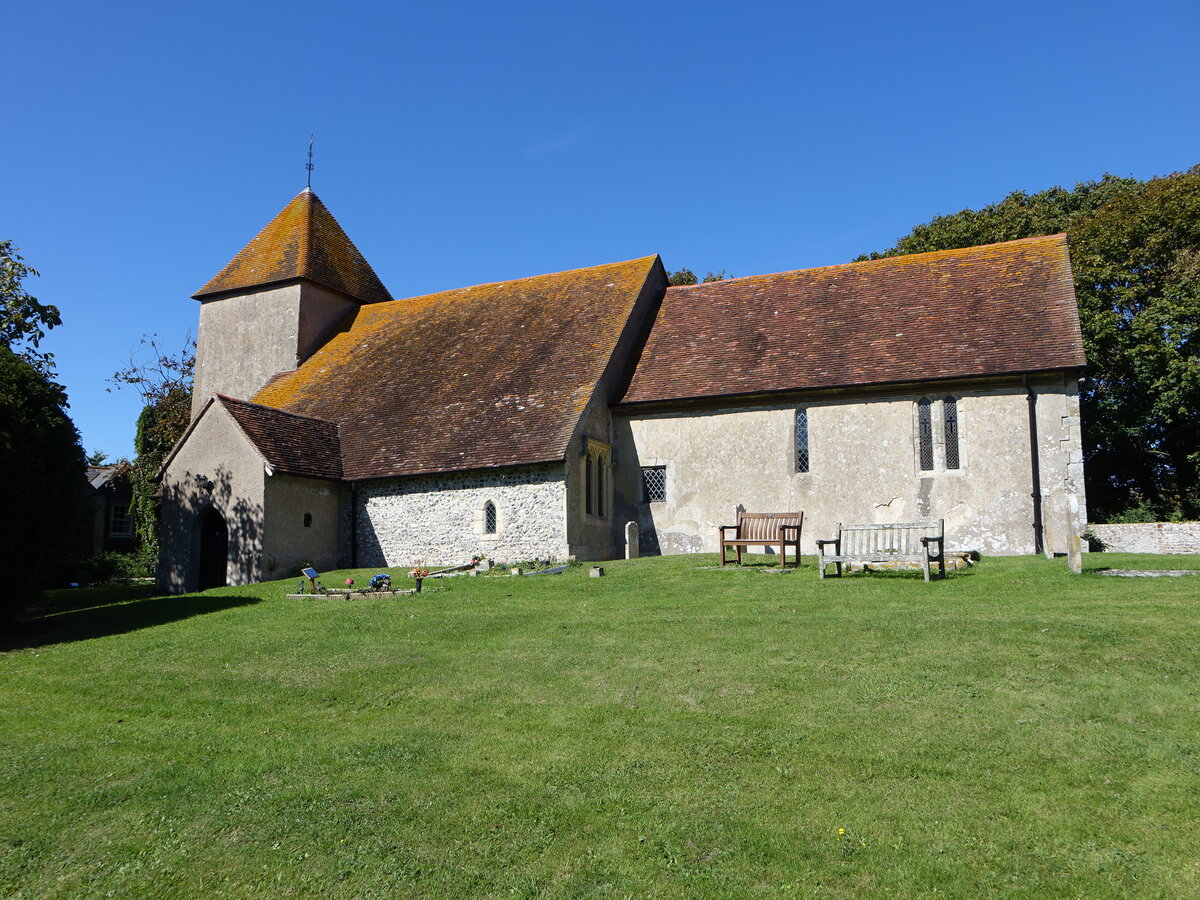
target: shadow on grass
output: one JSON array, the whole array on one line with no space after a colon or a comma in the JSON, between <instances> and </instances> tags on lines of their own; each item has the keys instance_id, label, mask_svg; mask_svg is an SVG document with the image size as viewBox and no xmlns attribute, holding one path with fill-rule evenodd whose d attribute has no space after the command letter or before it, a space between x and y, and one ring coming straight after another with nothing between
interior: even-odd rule
<instances>
[{"instance_id":1,"label":"shadow on grass","mask_svg":"<svg viewBox=\"0 0 1200 900\"><path fill-rule=\"evenodd\" d=\"M50 603L41 603L34 616L0 633L0 651L35 648L48 645L86 640L136 631L226 609L258 603L262 598L216 594L176 596L153 596L126 602L131 594L126 587L119 600L107 599L105 595L86 592L92 596L84 598L84 592L52 592L67 595L61 598L51 597Z\"/></svg>"}]
</instances>

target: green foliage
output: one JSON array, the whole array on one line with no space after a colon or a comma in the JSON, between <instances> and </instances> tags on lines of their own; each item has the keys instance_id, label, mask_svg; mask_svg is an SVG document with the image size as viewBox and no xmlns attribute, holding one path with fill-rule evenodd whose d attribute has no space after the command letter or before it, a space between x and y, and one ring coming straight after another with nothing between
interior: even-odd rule
<instances>
[{"instance_id":1,"label":"green foliage","mask_svg":"<svg viewBox=\"0 0 1200 900\"><path fill-rule=\"evenodd\" d=\"M687 268L683 268L668 274L668 285L673 286L688 286L700 283L708 283L722 281L729 277L726 270L722 269L718 272L708 271L703 279L699 279L693 271Z\"/></svg>"},{"instance_id":2,"label":"green foliage","mask_svg":"<svg viewBox=\"0 0 1200 900\"><path fill-rule=\"evenodd\" d=\"M1200 168L1144 182L1107 175L1099 181L1079 183L1070 191L1057 187L1032 195L1016 192L994 205L938 218L917 227L890 250L859 258L868 259L975 245L1066 231L1069 237L1081 323L1089 366L1082 392L1087 491L1092 519L1114 521L1126 514L1154 519L1197 518L1200 510Z\"/></svg>"},{"instance_id":3,"label":"green foliage","mask_svg":"<svg viewBox=\"0 0 1200 900\"><path fill-rule=\"evenodd\" d=\"M84 562L84 569L87 574L87 581L94 585L105 585L119 583L151 575L154 571L147 563L146 559L140 552L126 553L108 551L96 555Z\"/></svg>"},{"instance_id":4,"label":"green foliage","mask_svg":"<svg viewBox=\"0 0 1200 900\"><path fill-rule=\"evenodd\" d=\"M23 258L10 240L0 240L0 345L14 350L22 355L44 375L49 375L53 368L53 355L36 351L46 332L62 323L58 307L41 303L26 291L22 284L26 277L39 275L37 271L23 262Z\"/></svg>"},{"instance_id":5,"label":"green foliage","mask_svg":"<svg viewBox=\"0 0 1200 900\"><path fill-rule=\"evenodd\" d=\"M137 421L134 444L135 458L130 471L130 481L133 493L130 512L141 558L145 561L158 560L158 515L154 498L157 472L168 454L189 424L195 359L195 342L189 336L180 352L168 353L153 334L142 337L141 346L149 350L149 358L131 352L129 364L110 379L118 387L132 387L140 393L145 405Z\"/></svg>"},{"instance_id":6,"label":"green foliage","mask_svg":"<svg viewBox=\"0 0 1200 900\"><path fill-rule=\"evenodd\" d=\"M0 516L0 621L14 618L52 579L65 555L85 489L85 459L75 427L66 412L66 392L35 365L0 342L0 472L4 473L3 506Z\"/></svg>"}]
</instances>

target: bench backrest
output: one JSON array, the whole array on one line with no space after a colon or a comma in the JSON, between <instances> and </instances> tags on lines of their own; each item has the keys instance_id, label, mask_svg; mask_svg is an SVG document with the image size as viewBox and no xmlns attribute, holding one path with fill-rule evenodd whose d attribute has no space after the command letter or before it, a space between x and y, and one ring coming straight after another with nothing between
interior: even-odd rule
<instances>
[{"instance_id":1,"label":"bench backrest","mask_svg":"<svg viewBox=\"0 0 1200 900\"><path fill-rule=\"evenodd\" d=\"M840 553L844 555L867 555L876 554L915 555L924 553L921 537L943 537L944 521L940 519L932 522L859 525L839 525Z\"/></svg>"},{"instance_id":2,"label":"bench backrest","mask_svg":"<svg viewBox=\"0 0 1200 900\"><path fill-rule=\"evenodd\" d=\"M747 540L778 540L780 536L779 528L783 525L802 526L803 512L779 513L750 513L738 511L737 536ZM788 538L795 537L794 533L789 533Z\"/></svg>"}]
</instances>

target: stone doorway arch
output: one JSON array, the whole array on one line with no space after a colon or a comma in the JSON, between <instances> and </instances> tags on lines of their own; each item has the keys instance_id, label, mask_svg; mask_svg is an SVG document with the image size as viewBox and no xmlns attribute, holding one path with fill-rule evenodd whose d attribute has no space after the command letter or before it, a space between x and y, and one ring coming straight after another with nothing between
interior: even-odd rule
<instances>
[{"instance_id":1,"label":"stone doorway arch","mask_svg":"<svg viewBox=\"0 0 1200 900\"><path fill-rule=\"evenodd\" d=\"M214 506L210 506L202 515L199 525L200 533L200 542L198 576L198 590L227 586L228 556L228 527L225 519Z\"/></svg>"}]
</instances>

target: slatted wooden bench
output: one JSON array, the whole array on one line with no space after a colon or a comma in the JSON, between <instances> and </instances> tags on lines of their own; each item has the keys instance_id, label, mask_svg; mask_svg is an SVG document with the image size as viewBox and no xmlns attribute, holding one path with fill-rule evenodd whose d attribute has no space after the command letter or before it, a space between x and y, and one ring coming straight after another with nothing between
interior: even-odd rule
<instances>
[{"instance_id":1,"label":"slatted wooden bench","mask_svg":"<svg viewBox=\"0 0 1200 900\"><path fill-rule=\"evenodd\" d=\"M780 566L787 566L787 547L793 547L795 551L795 566L800 564L800 540L804 512L778 513L749 513L739 511L737 525L719 526L719 546L722 566L727 565L726 548L732 546L735 551L737 564L741 564L743 548L749 545L780 546Z\"/></svg>"},{"instance_id":2,"label":"slatted wooden bench","mask_svg":"<svg viewBox=\"0 0 1200 900\"><path fill-rule=\"evenodd\" d=\"M939 577L945 578L944 520L940 519L932 522L861 525L838 525L836 538L817 541L819 576L825 579L827 566L834 563L838 577L842 574L842 564L858 563L864 565L893 562L913 562L921 564L925 581L931 581L931 564L936 563Z\"/></svg>"}]
</instances>

